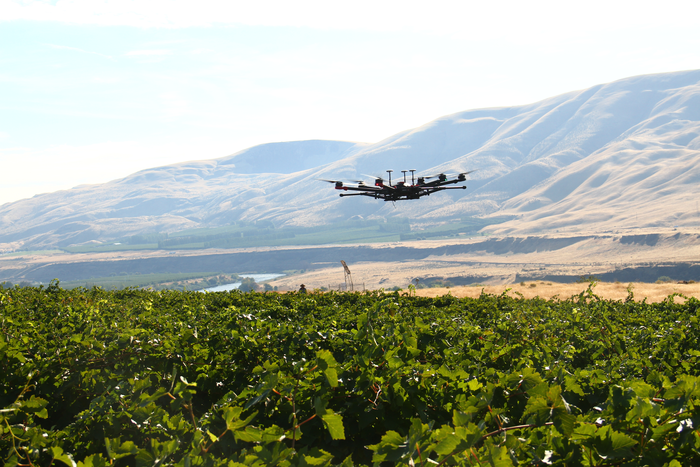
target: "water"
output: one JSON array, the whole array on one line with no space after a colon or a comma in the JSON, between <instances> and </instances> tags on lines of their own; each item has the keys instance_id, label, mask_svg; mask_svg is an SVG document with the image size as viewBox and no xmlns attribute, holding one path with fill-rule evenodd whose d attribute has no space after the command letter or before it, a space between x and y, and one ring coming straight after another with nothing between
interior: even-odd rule
<instances>
[{"instance_id":1,"label":"water","mask_svg":"<svg viewBox=\"0 0 700 467\"><path fill-rule=\"evenodd\" d=\"M213 292L228 291L237 289L241 285L241 281L229 284L225 284L213 287L200 290L202 292ZM242 275L239 277L249 278L253 278L257 282L261 282L274 279L285 275L283 274L272 273L270 274L256 274Z\"/></svg>"}]
</instances>

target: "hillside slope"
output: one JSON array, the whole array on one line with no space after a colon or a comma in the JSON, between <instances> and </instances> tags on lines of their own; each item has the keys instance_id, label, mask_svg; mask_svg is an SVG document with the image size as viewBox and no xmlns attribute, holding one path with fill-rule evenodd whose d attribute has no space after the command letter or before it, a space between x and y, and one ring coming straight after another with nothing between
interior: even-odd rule
<instances>
[{"instance_id":1,"label":"hillside slope","mask_svg":"<svg viewBox=\"0 0 700 467\"><path fill-rule=\"evenodd\" d=\"M409 217L427 222L467 216L512 215L514 220L488 229L504 233L534 233L554 230L573 231L582 228L604 230L619 228L700 225L700 188L700 70L633 77L521 106L472 110L446 116L371 145L321 140L260 145L221 159L198 161L150 169L102 185L82 186L0 206L0 243L17 242L36 247L59 246L120 238L127 235L226 225L234 221L269 219L277 225L314 225L347 219L354 216ZM316 179L357 179L361 174L382 175L386 169L415 169L424 174L478 170L469 176L468 189L435 194L417 201L390 203L360 197L340 199L332 188Z\"/></svg>"}]
</instances>

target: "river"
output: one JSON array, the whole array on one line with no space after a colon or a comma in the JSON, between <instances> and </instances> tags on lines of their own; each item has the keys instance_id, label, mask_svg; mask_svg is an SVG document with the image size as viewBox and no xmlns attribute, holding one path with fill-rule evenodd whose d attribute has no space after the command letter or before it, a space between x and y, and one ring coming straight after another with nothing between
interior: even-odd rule
<instances>
[{"instance_id":1,"label":"river","mask_svg":"<svg viewBox=\"0 0 700 467\"><path fill-rule=\"evenodd\" d=\"M269 274L252 274L240 275L240 277L245 278L253 278L257 282L262 282L284 276L284 274L271 273ZM200 290L198 291L205 292L213 292L228 291L237 289L241 284L241 282L233 282L235 283L225 284Z\"/></svg>"}]
</instances>

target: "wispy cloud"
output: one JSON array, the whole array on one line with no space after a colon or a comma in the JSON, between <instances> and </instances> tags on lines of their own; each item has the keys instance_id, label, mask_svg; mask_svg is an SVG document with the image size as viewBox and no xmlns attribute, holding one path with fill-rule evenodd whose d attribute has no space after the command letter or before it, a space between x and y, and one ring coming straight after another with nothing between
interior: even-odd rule
<instances>
[{"instance_id":1,"label":"wispy cloud","mask_svg":"<svg viewBox=\"0 0 700 467\"><path fill-rule=\"evenodd\" d=\"M426 3L418 0L356 0L353 4L323 0L261 0L254 2L232 2L224 0L199 0L195 6L190 0L63 0L57 2L42 0L0 0L1 21L22 20L52 21L74 24L118 25L151 28L173 28L207 26L219 24L241 24L253 26L282 26L305 27L326 30L332 29L418 32L479 38L507 35L521 40L533 34L548 38L563 36L573 37L592 30L617 30L621 28L655 26L694 27L700 7L696 0L672 0L663 8L658 8L654 2L591 0L584 6L572 5L556 0L485 2L466 2L459 0L439 0L426 7Z\"/></svg>"},{"instance_id":2,"label":"wispy cloud","mask_svg":"<svg viewBox=\"0 0 700 467\"><path fill-rule=\"evenodd\" d=\"M85 54L95 55L109 59L113 60L115 59L111 56L97 52L87 50L75 47L61 45L55 44L44 44L47 46L54 49L65 50L73 51Z\"/></svg>"},{"instance_id":3,"label":"wispy cloud","mask_svg":"<svg viewBox=\"0 0 700 467\"><path fill-rule=\"evenodd\" d=\"M148 49L144 50L136 50L125 53L126 56L158 56L171 55L173 51L164 49Z\"/></svg>"}]
</instances>

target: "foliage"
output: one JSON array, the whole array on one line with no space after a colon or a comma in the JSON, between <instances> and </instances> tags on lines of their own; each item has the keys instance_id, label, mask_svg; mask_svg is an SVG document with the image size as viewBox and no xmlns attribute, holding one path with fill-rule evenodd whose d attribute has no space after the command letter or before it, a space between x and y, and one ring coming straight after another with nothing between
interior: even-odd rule
<instances>
[{"instance_id":1,"label":"foliage","mask_svg":"<svg viewBox=\"0 0 700 467\"><path fill-rule=\"evenodd\" d=\"M248 465L566 465L570 466L637 465L700 465L700 361L698 313L700 301L691 298L679 305L672 296L657 304L601 300L590 289L569 300L527 300L486 294L477 299L415 297L415 293L272 293L147 291L143 290L62 289L55 282L47 287L0 289L0 454L6 465L93 467L109 465L237 466Z\"/></svg>"},{"instance_id":2,"label":"foliage","mask_svg":"<svg viewBox=\"0 0 700 467\"><path fill-rule=\"evenodd\" d=\"M256 291L260 289L260 287L256 282L254 278L250 277L245 277L241 279L241 284L238 288L241 292L245 292Z\"/></svg>"},{"instance_id":3,"label":"foliage","mask_svg":"<svg viewBox=\"0 0 700 467\"><path fill-rule=\"evenodd\" d=\"M587 276L583 275L575 282L578 283L586 283L595 284L600 281L597 277L593 275L589 275Z\"/></svg>"}]
</instances>

